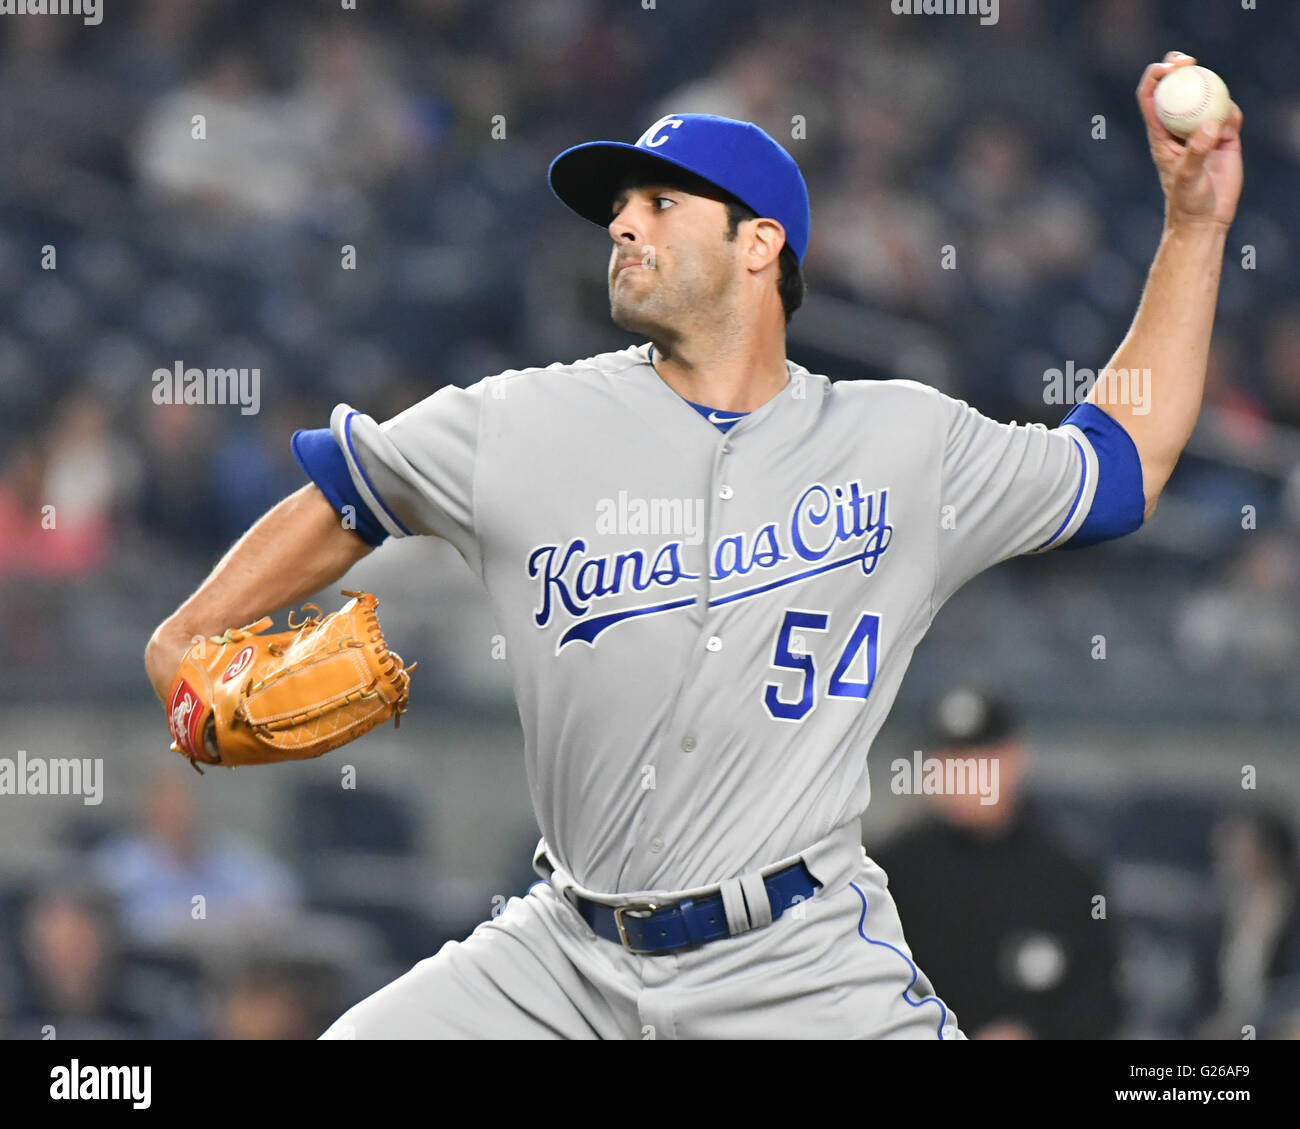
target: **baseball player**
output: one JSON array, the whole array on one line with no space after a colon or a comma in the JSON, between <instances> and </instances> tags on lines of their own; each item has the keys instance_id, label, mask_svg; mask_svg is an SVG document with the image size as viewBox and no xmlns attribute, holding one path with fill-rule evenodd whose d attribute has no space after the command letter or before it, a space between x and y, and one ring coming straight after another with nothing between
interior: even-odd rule
<instances>
[{"instance_id":1,"label":"baseball player","mask_svg":"<svg viewBox=\"0 0 1300 1129\"><path fill-rule=\"evenodd\" d=\"M329 584L388 537L435 536L449 540L482 580L503 633L522 723L529 788L542 835L533 861L540 880L461 942L452 942L337 1019L324 1038L520 1037L597 1038L865 1037L963 1039L958 1020L913 961L882 871L862 849L859 818L870 798L866 752L887 715L913 651L942 604L983 568L1021 554L1089 545L1134 531L1152 511L1198 415L1225 237L1241 188L1240 115L1181 144L1153 116L1152 87L1168 69L1194 60L1172 56L1146 70L1137 93L1166 198L1166 227L1136 320L1110 365L1152 373L1150 413L1090 393L1058 426L1002 424L916 381L832 382L785 357L785 324L799 303L811 219L806 185L793 158L751 123L685 112L658 120L633 144L597 141L563 151L549 168L550 187L575 213L608 229L611 318L642 343L573 362L501 372L465 388L448 386L385 422L340 403L325 429L296 433L293 451L312 481L262 517L152 639L146 661L161 696L189 638L293 603Z\"/></svg>"}]
</instances>

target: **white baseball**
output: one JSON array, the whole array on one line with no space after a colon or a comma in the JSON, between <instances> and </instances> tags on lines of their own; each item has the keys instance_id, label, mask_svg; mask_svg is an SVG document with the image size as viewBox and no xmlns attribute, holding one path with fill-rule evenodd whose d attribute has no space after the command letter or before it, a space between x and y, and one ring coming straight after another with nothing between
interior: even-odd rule
<instances>
[{"instance_id":1,"label":"white baseball","mask_svg":"<svg viewBox=\"0 0 1300 1129\"><path fill-rule=\"evenodd\" d=\"M1215 72L1198 65L1175 68L1159 81L1154 92L1155 109L1158 119L1175 136L1185 139L1195 132L1206 121L1225 121L1229 116L1232 102L1226 85Z\"/></svg>"}]
</instances>

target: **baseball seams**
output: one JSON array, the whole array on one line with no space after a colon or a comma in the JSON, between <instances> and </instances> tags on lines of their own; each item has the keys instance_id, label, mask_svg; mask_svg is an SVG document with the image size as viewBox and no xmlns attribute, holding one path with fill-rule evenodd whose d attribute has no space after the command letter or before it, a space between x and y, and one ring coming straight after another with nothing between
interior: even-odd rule
<instances>
[{"instance_id":1,"label":"baseball seams","mask_svg":"<svg viewBox=\"0 0 1300 1129\"><path fill-rule=\"evenodd\" d=\"M1194 123L1204 112L1209 106L1211 99L1210 84L1202 79L1199 81L1200 91L1200 97L1198 102L1193 106L1177 112L1172 112L1166 108L1164 112L1166 117L1184 124Z\"/></svg>"}]
</instances>

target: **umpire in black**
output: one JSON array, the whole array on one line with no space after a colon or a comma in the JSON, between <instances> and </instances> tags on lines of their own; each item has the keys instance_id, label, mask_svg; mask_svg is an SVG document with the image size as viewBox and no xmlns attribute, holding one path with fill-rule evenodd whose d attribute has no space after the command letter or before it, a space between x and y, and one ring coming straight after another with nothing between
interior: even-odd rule
<instances>
[{"instance_id":1,"label":"umpire in black","mask_svg":"<svg viewBox=\"0 0 1300 1129\"><path fill-rule=\"evenodd\" d=\"M1092 898L1103 890L1099 867L1069 850L1036 815L1021 786L1028 754L1009 703L973 688L956 688L934 705L926 755L939 758L997 758L981 767L982 779L997 780L996 802L984 802L978 793L925 795L927 814L899 835L869 853L886 871L915 960L962 1019L962 1027L974 1038L1102 1039L1114 1036L1122 1015L1117 986L1117 947L1111 922L1092 918Z\"/></svg>"}]
</instances>

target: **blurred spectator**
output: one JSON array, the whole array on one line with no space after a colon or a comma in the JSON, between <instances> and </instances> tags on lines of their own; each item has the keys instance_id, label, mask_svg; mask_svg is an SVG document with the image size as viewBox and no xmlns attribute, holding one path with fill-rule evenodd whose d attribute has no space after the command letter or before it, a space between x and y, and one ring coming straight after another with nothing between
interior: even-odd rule
<instances>
[{"instance_id":1,"label":"blurred spectator","mask_svg":"<svg viewBox=\"0 0 1300 1129\"><path fill-rule=\"evenodd\" d=\"M1205 386L1205 403L1225 410L1234 442L1244 451L1248 451L1262 439L1269 426L1269 413L1266 406L1242 380L1243 374L1247 371L1243 348L1239 338L1225 329L1215 331L1210 345Z\"/></svg>"},{"instance_id":2,"label":"blurred spectator","mask_svg":"<svg viewBox=\"0 0 1300 1129\"><path fill-rule=\"evenodd\" d=\"M302 77L290 93L286 110L297 136L312 148L317 162L315 190L323 197L361 193L380 185L405 166L416 162L424 138L415 115L395 76L401 75L401 60L391 43L378 41L358 32L350 21L311 31L300 41Z\"/></svg>"},{"instance_id":3,"label":"blurred spectator","mask_svg":"<svg viewBox=\"0 0 1300 1129\"><path fill-rule=\"evenodd\" d=\"M789 88L795 77L797 60L785 43L760 42L741 44L723 64L664 96L657 109L658 116L682 112L715 114L754 122L779 136L786 132Z\"/></svg>"},{"instance_id":4,"label":"blurred spectator","mask_svg":"<svg viewBox=\"0 0 1300 1129\"><path fill-rule=\"evenodd\" d=\"M968 262L975 284L999 304L1028 296L1043 281L1068 273L1077 273L1098 244L1099 226L1090 207L1071 183L1046 177L1036 166L1038 150L1024 122L1004 113L986 117L961 135L944 203L946 212L967 226Z\"/></svg>"},{"instance_id":5,"label":"blurred spectator","mask_svg":"<svg viewBox=\"0 0 1300 1129\"><path fill-rule=\"evenodd\" d=\"M1098 0L1082 9L1090 44L1090 57L1096 67L1114 83L1132 85L1131 77L1141 72L1149 61L1147 44L1155 37L1153 25L1159 16L1153 5L1134 4L1131 0Z\"/></svg>"},{"instance_id":6,"label":"blurred spectator","mask_svg":"<svg viewBox=\"0 0 1300 1129\"><path fill-rule=\"evenodd\" d=\"M1193 670L1206 671L1226 663L1256 678L1269 680L1265 689L1277 706L1284 699L1276 693L1294 671L1295 657L1300 647L1300 627L1292 616L1279 614L1280 608L1293 607L1300 594L1300 565L1292 538L1279 533L1250 532L1243 555L1230 563L1226 576L1185 600L1176 627L1180 660Z\"/></svg>"},{"instance_id":7,"label":"blurred spectator","mask_svg":"<svg viewBox=\"0 0 1300 1129\"><path fill-rule=\"evenodd\" d=\"M236 975L220 1001L217 1037L226 1040L314 1040L334 1018L334 1002L327 999L316 976L298 963L289 960L259 959L253 961Z\"/></svg>"},{"instance_id":8,"label":"blurred spectator","mask_svg":"<svg viewBox=\"0 0 1300 1129\"><path fill-rule=\"evenodd\" d=\"M966 687L945 694L935 706L929 751L943 759L968 758L995 788L926 796L934 812L869 855L885 869L914 958L972 1039L1107 1038L1114 1034L1120 1018L1114 925L1091 918L1092 900L1104 887L1095 866L1078 858L1037 819L1021 788L1029 755L1007 703Z\"/></svg>"},{"instance_id":9,"label":"blurred spectator","mask_svg":"<svg viewBox=\"0 0 1300 1129\"><path fill-rule=\"evenodd\" d=\"M77 881L65 881L37 888L23 913L20 945L10 1003L9 1033L12 1037L35 1039L47 1037L46 1027L52 1027L56 1039L149 1038L159 1033L135 993L120 963L120 939L111 898L105 891Z\"/></svg>"},{"instance_id":10,"label":"blurred spectator","mask_svg":"<svg viewBox=\"0 0 1300 1129\"><path fill-rule=\"evenodd\" d=\"M76 40L82 32L80 20L36 18L5 20L5 34L0 40L0 146L9 157L0 168L0 185L8 182L26 192L45 193L72 168L111 167L132 116L119 88L73 63Z\"/></svg>"},{"instance_id":11,"label":"blurred spectator","mask_svg":"<svg viewBox=\"0 0 1300 1129\"><path fill-rule=\"evenodd\" d=\"M11 454L4 478L0 480L0 576L36 574L49 576L76 575L102 555L102 544L95 530L87 531L87 537L57 535L57 510L51 515L45 489L44 460L36 444L29 442L17 447Z\"/></svg>"},{"instance_id":12,"label":"blurred spectator","mask_svg":"<svg viewBox=\"0 0 1300 1129\"><path fill-rule=\"evenodd\" d=\"M222 830L210 831L199 828L188 768L170 766L158 769L146 786L140 828L111 838L93 852L92 863L104 882L120 895L125 930L135 939L146 942L183 939L195 936L195 930L238 931L269 923L298 909L301 901L298 879L272 856ZM203 917L195 917L195 898L202 896Z\"/></svg>"},{"instance_id":13,"label":"blurred spectator","mask_svg":"<svg viewBox=\"0 0 1300 1129\"><path fill-rule=\"evenodd\" d=\"M189 551L205 555L222 550L228 545L228 532L207 516L220 507L213 492L217 487L211 468L221 448L220 418L214 419L215 408L197 405L159 405L142 400L138 413L144 472L137 517L146 530L164 544L184 545Z\"/></svg>"},{"instance_id":14,"label":"blurred spectator","mask_svg":"<svg viewBox=\"0 0 1300 1129\"><path fill-rule=\"evenodd\" d=\"M282 92L263 79L265 65L258 53L233 36L213 51L211 63L198 79L161 99L144 120L136 140L136 167L141 187L165 200L194 209L207 221L237 222L314 220L343 207L355 223L362 196L420 157L425 134L395 76L402 68L390 47L355 30L349 23L309 29L292 44L299 55L295 75ZM203 115L202 136L196 136L195 115Z\"/></svg>"},{"instance_id":15,"label":"blurred spectator","mask_svg":"<svg viewBox=\"0 0 1300 1129\"><path fill-rule=\"evenodd\" d=\"M210 480L206 491L213 500L211 509L205 516L222 543L229 543L237 538L274 504L304 484L304 475L293 458L290 440L294 431L303 426L314 425L310 407L292 400L264 410L254 426L245 426L235 431L212 456L206 468Z\"/></svg>"},{"instance_id":16,"label":"blurred spectator","mask_svg":"<svg viewBox=\"0 0 1300 1129\"><path fill-rule=\"evenodd\" d=\"M1276 314L1267 327L1264 343L1264 361L1269 383L1272 416L1279 422L1300 429L1300 308L1292 306Z\"/></svg>"},{"instance_id":17,"label":"blurred spectator","mask_svg":"<svg viewBox=\"0 0 1300 1129\"><path fill-rule=\"evenodd\" d=\"M0 579L7 574L38 576L47 580L75 578L94 571L110 553L113 541L115 508L134 489L139 466L127 447L111 433L107 413L97 399L77 392L67 397L53 416L44 444L27 443L18 447L6 476L0 483Z\"/></svg>"},{"instance_id":18,"label":"blurred spectator","mask_svg":"<svg viewBox=\"0 0 1300 1129\"><path fill-rule=\"evenodd\" d=\"M112 37L96 37L95 44L103 53L98 62L107 76L124 89L140 97L157 97L184 80L188 61L192 56L196 41L204 32L214 0L190 0L182 5L170 0L139 0L120 17L129 17L132 21L122 34Z\"/></svg>"},{"instance_id":19,"label":"blurred spectator","mask_svg":"<svg viewBox=\"0 0 1300 1129\"><path fill-rule=\"evenodd\" d=\"M290 220L305 211L314 186L315 153L297 132L285 98L269 89L261 79L258 57L232 38L214 48L205 67L196 80L158 101L142 123L135 147L137 174L142 187L166 201L197 210L209 221Z\"/></svg>"},{"instance_id":20,"label":"blurred spectator","mask_svg":"<svg viewBox=\"0 0 1300 1129\"><path fill-rule=\"evenodd\" d=\"M944 242L945 218L930 200L893 189L874 153L862 152L848 159L843 182L822 201L812 238L822 269L849 293L882 309L933 316L946 307L946 296L953 290L951 274L938 269L938 249Z\"/></svg>"},{"instance_id":21,"label":"blurred spectator","mask_svg":"<svg viewBox=\"0 0 1300 1129\"><path fill-rule=\"evenodd\" d=\"M1213 1010L1198 1024L1198 1036L1204 1038L1241 1039L1244 1026L1267 1030L1296 1022L1287 1015L1300 1007L1300 887L1294 830L1290 815L1270 804L1238 808L1216 825L1211 842L1223 909L1215 918L1199 969L1204 1003Z\"/></svg>"}]
</instances>

